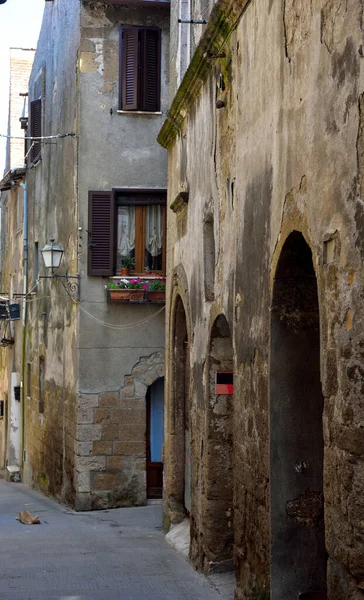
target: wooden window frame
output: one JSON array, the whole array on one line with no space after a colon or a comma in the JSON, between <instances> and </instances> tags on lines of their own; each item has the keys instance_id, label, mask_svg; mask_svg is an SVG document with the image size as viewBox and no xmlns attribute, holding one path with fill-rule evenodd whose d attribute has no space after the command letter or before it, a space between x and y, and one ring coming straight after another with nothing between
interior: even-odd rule
<instances>
[{"instance_id":1,"label":"wooden window frame","mask_svg":"<svg viewBox=\"0 0 364 600\"><path fill-rule=\"evenodd\" d=\"M120 48L119 65L119 110L129 112L160 112L161 70L161 29L157 27L129 26L122 25L120 27L119 44ZM147 89L148 69L147 38L147 32L155 32L157 35L156 46L157 56L155 65L154 80L155 105L152 107L148 107ZM133 42L139 47L132 49L134 56L132 59L136 64L136 72L130 85L133 89L133 100L127 101L126 95L127 63L126 65L127 57L124 44L124 31L137 39Z\"/></svg>"},{"instance_id":2,"label":"wooden window frame","mask_svg":"<svg viewBox=\"0 0 364 600\"><path fill-rule=\"evenodd\" d=\"M88 276L115 276L117 272L117 206L136 206L136 234L135 253L136 267L132 274L147 276L148 272L144 271L145 251L145 241L146 207L154 204L163 206L163 231L162 270L152 271L163 277L166 271L166 216L167 190L163 188L155 189L145 189L116 188L106 191L89 191L88 240ZM100 219L100 210L105 217L101 223L101 230L97 229ZM98 252L98 247L102 259L100 264ZM105 238L107 230L110 236ZM94 225L96 230L93 235Z\"/></svg>"},{"instance_id":3,"label":"wooden window frame","mask_svg":"<svg viewBox=\"0 0 364 600\"><path fill-rule=\"evenodd\" d=\"M118 206L125 206L132 205L136 207L135 224L135 268L132 272L133 275L143 275L146 273L144 269L145 255L145 238L146 216L146 208L155 204L163 207L163 237L162 260L162 270L152 271L159 273L162 277L166 272L166 190L134 190L119 188L113 190L115 201L115 211ZM117 215L115 219L114 248L115 263L116 265L117 243ZM156 202L150 201L152 196L155 196ZM123 201L123 196L128 199ZM162 196L164 201L160 201Z\"/></svg>"}]
</instances>

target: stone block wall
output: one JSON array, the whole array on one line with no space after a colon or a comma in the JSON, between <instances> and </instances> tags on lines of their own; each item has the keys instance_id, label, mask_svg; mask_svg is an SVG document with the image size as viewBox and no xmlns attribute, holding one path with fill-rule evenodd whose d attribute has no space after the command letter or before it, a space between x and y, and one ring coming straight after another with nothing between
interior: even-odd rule
<instances>
[{"instance_id":1,"label":"stone block wall","mask_svg":"<svg viewBox=\"0 0 364 600\"><path fill-rule=\"evenodd\" d=\"M234 555L236 578L235 600L270 597L274 600L297 597L305 585L312 589L310 574L291 591L282 591L282 580L273 580L272 549L277 540L271 520L272 482L279 489L280 468L272 460L272 412L282 409L280 427L291 432L290 415L284 415L283 402L272 395L272 297L278 262L285 243L293 231L300 233L308 247L317 284L320 347L315 369L319 364L324 409L320 426L323 437L323 487L316 480L313 496L293 493L286 503L279 498L279 510L290 523L292 507L324 495L325 553L328 598L339 600L357 600L364 597L364 547L360 515L363 509L364 455L362 419L363 255L363 136L362 73L363 8L361 0L304 2L300 0L278 1L253 0L241 3L218 1L212 12L217 29L206 28L205 44L194 57L184 90L179 90L162 138L169 150L169 205L188 188L187 214L184 228L179 227L179 216L169 211L168 232L167 359L166 524L190 512L191 532L190 558L201 568L201 540L210 535L215 516L205 505L208 408L207 371L212 324L219 315L224 315L232 333L234 373L233 437ZM183 302L189 336L190 379L184 390L191 409L191 511L184 510L177 479L182 481L174 425L177 412L173 328L180 298ZM204 225L213 215L215 252L213 296L207 297L204 283L207 276L203 241ZM281 367L287 380L301 364L293 346ZM296 481L303 449L291 444L298 457L288 457L287 475ZM219 57L208 62L214 40L223 41L231 17L232 26ZM312 372L300 373L300 393L312 384ZM283 563L295 580L295 564L288 550ZM314 430L302 411L300 433ZM312 485L303 468L302 481ZM306 353L312 360L317 348ZM176 511L176 489L180 500Z\"/></svg>"},{"instance_id":2,"label":"stone block wall","mask_svg":"<svg viewBox=\"0 0 364 600\"><path fill-rule=\"evenodd\" d=\"M141 357L130 373L124 377L123 385L120 390L93 394L80 394L78 398L77 419L77 428L75 448L76 458L76 510L99 509L122 506L137 506L146 504L146 395L148 387L159 378L164 376L164 358L162 352L156 352L147 357Z\"/></svg>"}]
</instances>

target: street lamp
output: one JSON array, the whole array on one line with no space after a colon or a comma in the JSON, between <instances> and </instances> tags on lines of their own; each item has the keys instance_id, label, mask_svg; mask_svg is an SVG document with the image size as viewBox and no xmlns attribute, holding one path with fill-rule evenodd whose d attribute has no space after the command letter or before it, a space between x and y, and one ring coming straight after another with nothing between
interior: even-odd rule
<instances>
[{"instance_id":1,"label":"street lamp","mask_svg":"<svg viewBox=\"0 0 364 600\"><path fill-rule=\"evenodd\" d=\"M51 268L53 273L53 268L59 268L62 258L64 251L59 245L55 243L55 239L50 237L50 243L45 245L45 247L41 251L44 263L46 268Z\"/></svg>"},{"instance_id":2,"label":"street lamp","mask_svg":"<svg viewBox=\"0 0 364 600\"><path fill-rule=\"evenodd\" d=\"M76 292L77 290L79 296L79 288L80 274L73 275L69 275L66 271L66 274L62 274L54 273L54 269L59 269L64 251L59 244L55 243L53 236L45 246L41 252L46 269L51 269L51 275L41 276L40 275L40 279L49 278L53 279L64 278L67 280L67 284L70 292ZM75 279L79 282L70 281Z\"/></svg>"}]
</instances>

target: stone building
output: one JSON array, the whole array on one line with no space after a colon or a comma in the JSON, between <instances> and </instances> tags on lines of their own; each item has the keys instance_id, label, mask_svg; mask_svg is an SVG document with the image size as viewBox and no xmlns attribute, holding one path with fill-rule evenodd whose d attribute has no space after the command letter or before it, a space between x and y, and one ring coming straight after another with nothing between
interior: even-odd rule
<instances>
[{"instance_id":1,"label":"stone building","mask_svg":"<svg viewBox=\"0 0 364 600\"><path fill-rule=\"evenodd\" d=\"M361 0L218 0L214 3L171 1L171 105L157 141L169 151L166 341L168 345L166 363L165 526L190 519L190 557L195 566L206 572L235 565L237 599L291 600L303 592L320 591L332 600L364 599L364 544L363 281L364 232L363 227L364 170L363 103L363 4Z\"/></svg>"},{"instance_id":2,"label":"stone building","mask_svg":"<svg viewBox=\"0 0 364 600\"><path fill-rule=\"evenodd\" d=\"M20 120L27 113L27 97L28 83L34 57L34 49L10 48L10 83L8 133L11 137L7 141L5 172L0 182L1 222L0 270L1 312L0 323L0 469L7 467L17 473L21 461L22 419L19 392L22 368L22 324L19 318L20 300L24 287L22 259L24 243L23 221L25 165L24 132ZM10 303L16 310L17 314L9 313Z\"/></svg>"},{"instance_id":3,"label":"stone building","mask_svg":"<svg viewBox=\"0 0 364 600\"><path fill-rule=\"evenodd\" d=\"M134 260L134 268L128 282L139 274L144 285L159 280L165 271L166 152L155 142L168 104L169 2L154 2L55 0L46 3L41 31L29 84L29 156L26 173L28 208L28 277L22 382L25 423L22 472L23 482L35 485L79 510L145 504L148 497L161 495L162 475L164 346L164 303L154 304L147 295L139 301L115 302L104 287L119 280L121 260ZM52 237L64 252L61 267L51 272L42 264L41 251Z\"/></svg>"}]
</instances>

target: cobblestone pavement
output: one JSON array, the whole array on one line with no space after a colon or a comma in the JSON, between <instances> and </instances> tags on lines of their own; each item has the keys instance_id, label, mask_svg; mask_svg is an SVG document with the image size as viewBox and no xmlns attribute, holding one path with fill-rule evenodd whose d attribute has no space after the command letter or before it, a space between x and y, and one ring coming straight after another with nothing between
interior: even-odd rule
<instances>
[{"instance_id":1,"label":"cobblestone pavement","mask_svg":"<svg viewBox=\"0 0 364 600\"><path fill-rule=\"evenodd\" d=\"M161 530L161 505L154 505L138 508L127 508L84 513L75 513L21 484L6 483L0 480L0 600L221 600L226 597L226 587L219 593L213 583L199 574L174 550L167 545ZM42 524L29 526L22 524L14 518L22 510L29 510L33 516L39 515Z\"/></svg>"}]
</instances>

